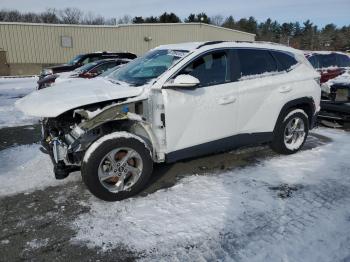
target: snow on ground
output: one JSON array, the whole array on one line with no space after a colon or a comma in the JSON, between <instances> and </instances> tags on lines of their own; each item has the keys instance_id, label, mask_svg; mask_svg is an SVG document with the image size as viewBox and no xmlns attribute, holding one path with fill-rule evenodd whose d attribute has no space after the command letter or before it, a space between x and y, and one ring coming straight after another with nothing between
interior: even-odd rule
<instances>
[{"instance_id":1,"label":"snow on ground","mask_svg":"<svg viewBox=\"0 0 350 262\"><path fill-rule=\"evenodd\" d=\"M31 192L37 189L43 189L49 186L56 186L73 180L80 179L80 176L75 174L62 181L56 180L53 173L53 166L48 155L44 154L39 151L39 145L36 144L32 145L24 145L10 148L0 151L0 197L2 196L11 195L19 193L26 193Z\"/></svg>"},{"instance_id":2,"label":"snow on ground","mask_svg":"<svg viewBox=\"0 0 350 262\"><path fill-rule=\"evenodd\" d=\"M36 87L37 77L28 77L24 78L0 78L0 128L5 127L27 125L29 125L37 122L37 118L30 117L25 115L14 107L14 103L20 98L35 90Z\"/></svg>"},{"instance_id":3,"label":"snow on ground","mask_svg":"<svg viewBox=\"0 0 350 262\"><path fill-rule=\"evenodd\" d=\"M142 255L143 260L186 261L315 261L348 261L350 257L350 166L349 162L350 134L343 131L320 129L316 133L330 137L335 140L331 143L289 156L277 156L263 161L256 165L231 171L223 174L209 174L205 176L193 176L183 179L170 189L161 190L148 196L130 199L121 202L111 203L104 202L92 197L87 205L91 206L91 211L78 217L71 226L78 232L71 242L78 244L86 244L91 247L97 246L107 250L123 245Z\"/></svg>"}]
</instances>

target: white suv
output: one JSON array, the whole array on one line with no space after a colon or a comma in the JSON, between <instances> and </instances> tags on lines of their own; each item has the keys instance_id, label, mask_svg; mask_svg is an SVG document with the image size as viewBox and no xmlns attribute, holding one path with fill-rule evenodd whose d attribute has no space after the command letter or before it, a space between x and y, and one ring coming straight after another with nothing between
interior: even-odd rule
<instances>
[{"instance_id":1,"label":"white suv","mask_svg":"<svg viewBox=\"0 0 350 262\"><path fill-rule=\"evenodd\" d=\"M189 43L161 46L154 49L104 78L92 79L77 79L34 92L17 102L17 107L28 114L42 117L43 151L47 152L53 160L56 178L61 179L66 177L70 172L81 169L83 180L88 188L95 196L108 201L120 200L136 194L145 186L151 174L154 162L170 162L232 149L245 145L269 143L274 150L280 153L289 154L297 152L303 145L319 110L320 96L319 75L305 58L302 52L288 47L266 43L223 42Z\"/></svg>"}]
</instances>

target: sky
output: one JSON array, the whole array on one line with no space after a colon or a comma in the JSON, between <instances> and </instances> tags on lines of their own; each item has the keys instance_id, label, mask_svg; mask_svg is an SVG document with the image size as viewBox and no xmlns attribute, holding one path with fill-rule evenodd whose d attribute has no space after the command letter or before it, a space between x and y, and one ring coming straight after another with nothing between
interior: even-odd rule
<instances>
[{"instance_id":1,"label":"sky","mask_svg":"<svg viewBox=\"0 0 350 262\"><path fill-rule=\"evenodd\" d=\"M204 12L211 16L219 14L224 16L233 15L236 20L243 17L254 16L259 22L264 21L269 17L282 23L284 22L297 21L302 22L310 19L315 25L322 26L332 22L338 26L350 25L350 0L213 0L171 0L173 1L165 0L105 0L101 1L89 0L1 0L0 8L11 9L17 9L21 11L27 11L38 12L43 11L47 8L53 8L62 9L66 7L75 7L87 12L92 12L97 15L101 15L107 18L117 18L127 14L133 16L148 16L152 15L157 16L164 12L174 12L183 19L191 13L197 13Z\"/></svg>"}]
</instances>

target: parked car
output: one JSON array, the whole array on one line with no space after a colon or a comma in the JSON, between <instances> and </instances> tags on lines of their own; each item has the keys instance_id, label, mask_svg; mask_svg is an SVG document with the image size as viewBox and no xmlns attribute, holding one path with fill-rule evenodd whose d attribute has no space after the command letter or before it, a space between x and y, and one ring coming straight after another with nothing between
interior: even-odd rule
<instances>
[{"instance_id":1,"label":"parked car","mask_svg":"<svg viewBox=\"0 0 350 262\"><path fill-rule=\"evenodd\" d=\"M116 58L118 59L105 59L94 62L89 63L83 66L78 68L71 72L67 72L54 74L49 75L38 80L38 90L48 87L55 83L56 79L65 80L78 77L83 78L93 78L100 75L106 71L117 66L126 64L132 60L130 59L122 59Z\"/></svg>"},{"instance_id":2,"label":"parked car","mask_svg":"<svg viewBox=\"0 0 350 262\"><path fill-rule=\"evenodd\" d=\"M350 67L350 57L343 53L337 52L319 51L317 52L309 52L305 54L307 58L316 70L317 70L321 73L321 77L320 82L322 89L322 95L324 98L328 98L332 100L336 99L337 91L343 89L341 82L339 87L336 82L330 81L345 73ZM346 89L350 88L350 85L346 88Z\"/></svg>"},{"instance_id":3,"label":"parked car","mask_svg":"<svg viewBox=\"0 0 350 262\"><path fill-rule=\"evenodd\" d=\"M104 59L113 58L117 58L134 59L137 57L135 54L128 52L108 52L104 51L102 52L98 52L82 54L78 55L68 62L67 64L59 65L43 69L39 77L40 79L48 75L64 72L67 72L75 70L77 68L87 64L93 62Z\"/></svg>"},{"instance_id":4,"label":"parked car","mask_svg":"<svg viewBox=\"0 0 350 262\"><path fill-rule=\"evenodd\" d=\"M104 200L111 201L120 200L137 194L146 184L152 173L153 163L172 162L228 150L246 145L269 143L275 151L284 154L292 154L301 149L314 122L319 109L321 91L318 82L320 77L300 51L276 44L228 42L204 42L160 46L150 51L140 58L134 60L105 78L67 82L40 91L36 91L21 99L16 103L16 107L30 115L43 117L43 151L49 153L53 161L56 178L61 179L66 177L70 172L81 169L83 180L92 194Z\"/></svg>"},{"instance_id":5,"label":"parked car","mask_svg":"<svg viewBox=\"0 0 350 262\"><path fill-rule=\"evenodd\" d=\"M331 127L342 127L350 123L350 58L347 54L339 52L317 51L319 52L310 52L306 55L308 59L314 67L316 69L321 73L321 81L320 81L322 92L321 110L319 114L319 119L322 124Z\"/></svg>"}]
</instances>

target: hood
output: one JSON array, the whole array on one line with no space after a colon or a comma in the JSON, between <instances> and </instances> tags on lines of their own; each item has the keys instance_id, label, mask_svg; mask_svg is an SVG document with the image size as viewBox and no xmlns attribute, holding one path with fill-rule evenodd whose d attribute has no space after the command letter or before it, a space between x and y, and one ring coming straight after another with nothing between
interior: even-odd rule
<instances>
[{"instance_id":1,"label":"hood","mask_svg":"<svg viewBox=\"0 0 350 262\"><path fill-rule=\"evenodd\" d=\"M83 106L100 102L109 101L122 98L126 98L140 95L143 92L144 86L134 87L123 83L119 84L113 83L104 78L100 78L96 79L75 79L57 84L51 87L33 92L23 98L18 100L15 105L18 109L28 115L40 117L56 117L69 110Z\"/></svg>"}]
</instances>

